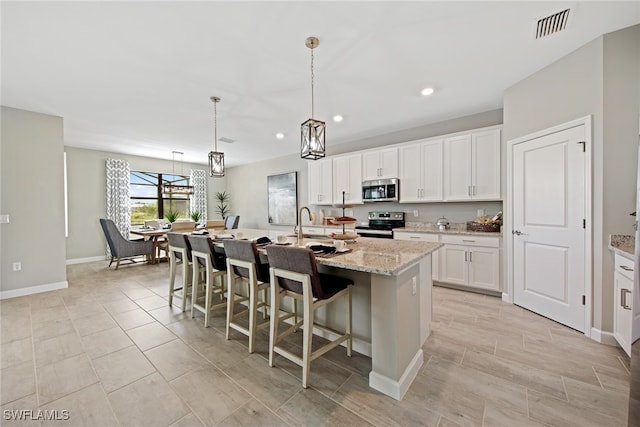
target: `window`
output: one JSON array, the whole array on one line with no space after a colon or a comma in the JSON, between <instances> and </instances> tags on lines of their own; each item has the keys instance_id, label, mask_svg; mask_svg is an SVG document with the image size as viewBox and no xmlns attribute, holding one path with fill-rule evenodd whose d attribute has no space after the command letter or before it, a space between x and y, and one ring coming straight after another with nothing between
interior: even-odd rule
<instances>
[{"instance_id":1,"label":"window","mask_svg":"<svg viewBox=\"0 0 640 427\"><path fill-rule=\"evenodd\" d=\"M188 176L137 171L132 171L130 175L131 222L132 225L143 225L145 220L153 219L164 218L167 212L172 211L177 211L180 218L188 219L190 211L190 198L189 194L183 193L163 193L163 186L170 184L188 186L190 179Z\"/></svg>"}]
</instances>

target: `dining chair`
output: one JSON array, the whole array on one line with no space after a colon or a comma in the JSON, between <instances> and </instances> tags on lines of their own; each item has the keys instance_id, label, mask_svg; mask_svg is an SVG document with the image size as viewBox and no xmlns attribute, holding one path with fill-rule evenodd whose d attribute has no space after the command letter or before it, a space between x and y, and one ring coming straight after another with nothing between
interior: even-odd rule
<instances>
[{"instance_id":1,"label":"dining chair","mask_svg":"<svg viewBox=\"0 0 640 427\"><path fill-rule=\"evenodd\" d=\"M151 258L154 250L154 245L152 241L129 240L124 238L112 220L101 218L99 221L110 249L111 257L109 268L115 259L117 260L115 269L118 269L122 260L126 260L135 263L135 258L139 256L146 256L148 261Z\"/></svg>"},{"instance_id":2,"label":"dining chair","mask_svg":"<svg viewBox=\"0 0 640 427\"><path fill-rule=\"evenodd\" d=\"M208 236L188 235L188 239L192 249L192 289L191 318L195 317L195 310L201 311L205 315L204 323L205 327L209 327L210 315L211 311L217 309L226 308L227 304L225 297L224 281L224 277L226 273L226 266L224 250L216 246ZM205 288L203 297L199 297L199 286L202 284L201 279L201 270L204 271ZM214 304L213 297L219 297L220 302Z\"/></svg>"},{"instance_id":3,"label":"dining chair","mask_svg":"<svg viewBox=\"0 0 640 427\"><path fill-rule=\"evenodd\" d=\"M269 321L264 321L259 324L257 322L258 309L262 308L263 320L267 318L267 293L270 285L269 264L261 263L255 241L232 239L224 241L224 249L227 259L227 287L228 291L227 306L226 339L230 340L230 330L235 329L249 337L249 354L254 352L255 337L258 330L269 327ZM248 290L245 296L237 294L236 287L239 281L246 281ZM244 303L248 301L247 309L235 312L235 305ZM248 328L236 321L248 315ZM258 301L260 290L263 296L262 301Z\"/></svg>"},{"instance_id":4,"label":"dining chair","mask_svg":"<svg viewBox=\"0 0 640 427\"><path fill-rule=\"evenodd\" d=\"M347 356L351 357L352 345L351 289L353 281L347 278L318 272L315 255L311 250L304 248L271 245L266 248L270 266L271 295L269 357L269 366L273 367L275 363L274 356L277 353L302 367L302 386L308 388L310 365L313 360L346 341ZM345 332L339 332L314 322L315 311L344 297L345 323ZM278 333L280 323L292 315L280 316L280 301L283 296L288 296L303 302L303 312L301 321L297 321L282 333ZM294 353L290 346L282 346L278 343L301 326L303 330L303 346L301 355ZM337 337L312 352L312 341L314 327Z\"/></svg>"},{"instance_id":5,"label":"dining chair","mask_svg":"<svg viewBox=\"0 0 640 427\"><path fill-rule=\"evenodd\" d=\"M230 215L225 218L225 229L229 230L233 229L237 229L239 224L239 220L240 216L238 215Z\"/></svg>"},{"instance_id":6,"label":"dining chair","mask_svg":"<svg viewBox=\"0 0 640 427\"><path fill-rule=\"evenodd\" d=\"M181 233L169 232L167 234L169 258L169 274L170 278L169 285L169 306L172 306L174 296L181 298L181 306L182 312L186 312L186 304L187 296L191 294L192 274L192 257L191 246L189 242L188 235ZM175 288L176 271L179 263L182 267L182 284L180 288Z\"/></svg>"}]
</instances>

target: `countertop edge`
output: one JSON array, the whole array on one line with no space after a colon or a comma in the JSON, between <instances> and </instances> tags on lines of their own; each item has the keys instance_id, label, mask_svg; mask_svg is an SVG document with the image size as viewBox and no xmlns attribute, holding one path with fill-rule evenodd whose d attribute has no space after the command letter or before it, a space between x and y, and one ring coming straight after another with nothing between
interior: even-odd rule
<instances>
[{"instance_id":1,"label":"countertop edge","mask_svg":"<svg viewBox=\"0 0 640 427\"><path fill-rule=\"evenodd\" d=\"M608 249L613 252L613 253L624 257L628 259L633 260L634 258L634 248L628 247L618 247L610 245L608 245Z\"/></svg>"},{"instance_id":2,"label":"countertop edge","mask_svg":"<svg viewBox=\"0 0 640 427\"><path fill-rule=\"evenodd\" d=\"M423 227L405 227L401 228L395 228L394 232L422 233L427 234L449 234L468 235L491 236L502 237L502 232L491 232L471 231L459 229L454 229L440 230Z\"/></svg>"}]
</instances>

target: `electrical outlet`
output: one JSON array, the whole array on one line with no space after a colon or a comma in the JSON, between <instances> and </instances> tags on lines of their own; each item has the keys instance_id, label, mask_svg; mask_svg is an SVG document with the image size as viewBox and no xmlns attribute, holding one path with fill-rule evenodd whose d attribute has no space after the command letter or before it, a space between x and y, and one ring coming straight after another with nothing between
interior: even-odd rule
<instances>
[{"instance_id":1,"label":"electrical outlet","mask_svg":"<svg viewBox=\"0 0 640 427\"><path fill-rule=\"evenodd\" d=\"M417 209L413 211L414 218L415 217L419 217L419 212Z\"/></svg>"},{"instance_id":2,"label":"electrical outlet","mask_svg":"<svg viewBox=\"0 0 640 427\"><path fill-rule=\"evenodd\" d=\"M0 224L6 224L10 223L10 221L9 214L0 214Z\"/></svg>"},{"instance_id":3,"label":"electrical outlet","mask_svg":"<svg viewBox=\"0 0 640 427\"><path fill-rule=\"evenodd\" d=\"M21 271L21 262L14 262L12 266L13 267L13 271Z\"/></svg>"},{"instance_id":4,"label":"electrical outlet","mask_svg":"<svg viewBox=\"0 0 640 427\"><path fill-rule=\"evenodd\" d=\"M412 295L416 295L417 293L417 277L414 276L412 279Z\"/></svg>"}]
</instances>

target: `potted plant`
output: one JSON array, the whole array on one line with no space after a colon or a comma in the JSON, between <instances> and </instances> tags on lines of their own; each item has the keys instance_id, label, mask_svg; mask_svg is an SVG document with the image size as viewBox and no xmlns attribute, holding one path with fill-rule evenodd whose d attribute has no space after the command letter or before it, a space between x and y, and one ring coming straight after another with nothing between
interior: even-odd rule
<instances>
[{"instance_id":1,"label":"potted plant","mask_svg":"<svg viewBox=\"0 0 640 427\"><path fill-rule=\"evenodd\" d=\"M165 214L165 218L171 223L175 222L178 218L179 216L179 212L175 211L169 211Z\"/></svg>"},{"instance_id":2,"label":"potted plant","mask_svg":"<svg viewBox=\"0 0 640 427\"><path fill-rule=\"evenodd\" d=\"M193 211L191 214L191 219L198 224L200 221L202 217L202 213L198 211Z\"/></svg>"},{"instance_id":3,"label":"potted plant","mask_svg":"<svg viewBox=\"0 0 640 427\"><path fill-rule=\"evenodd\" d=\"M229 212L229 204L230 194L225 191L221 192L217 192L216 195L217 203L216 210L224 220Z\"/></svg>"}]
</instances>

